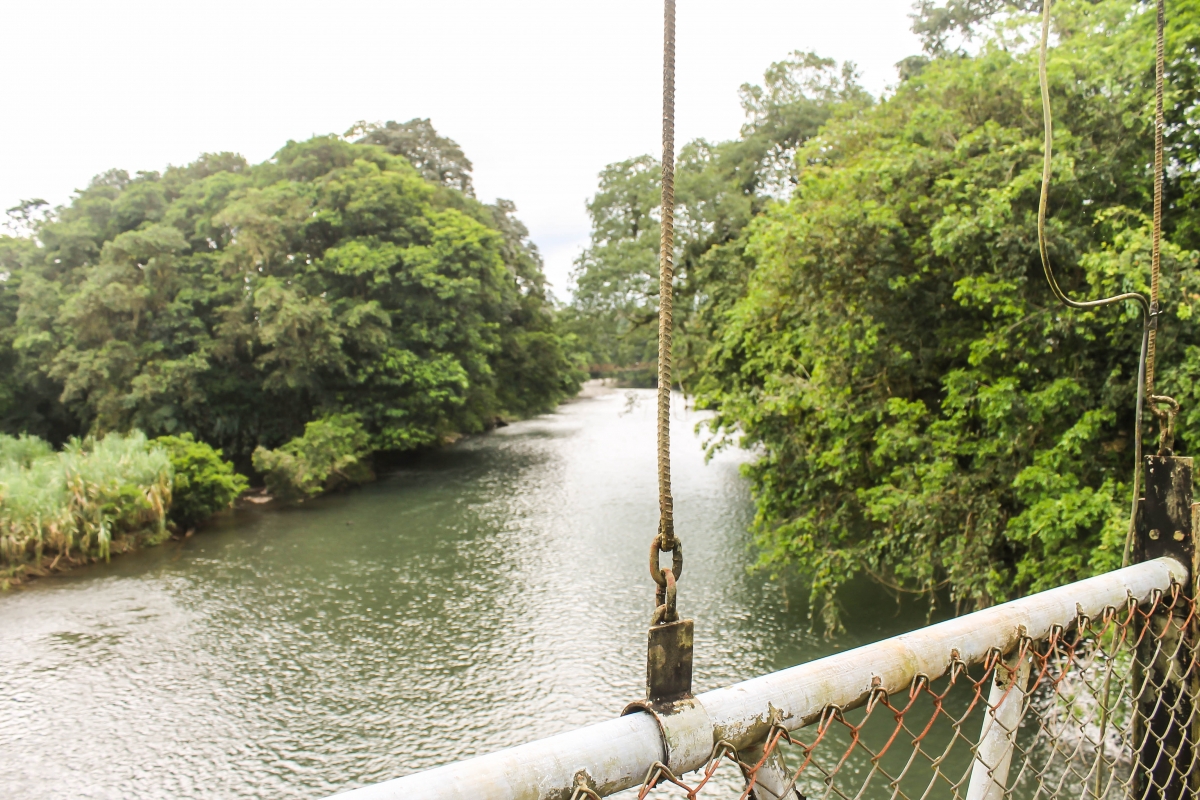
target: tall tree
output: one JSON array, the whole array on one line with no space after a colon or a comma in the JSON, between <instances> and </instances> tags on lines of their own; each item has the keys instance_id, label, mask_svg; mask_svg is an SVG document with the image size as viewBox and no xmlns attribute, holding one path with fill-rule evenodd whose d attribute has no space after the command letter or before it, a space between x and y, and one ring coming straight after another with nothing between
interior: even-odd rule
<instances>
[{"instance_id":1,"label":"tall tree","mask_svg":"<svg viewBox=\"0 0 1200 800\"><path fill-rule=\"evenodd\" d=\"M754 264L744 291L714 319L715 334L696 383L700 401L718 411L713 426L763 454L750 469L758 502L757 536L766 566L796 569L809 580L826 623L837 625L836 590L863 572L899 590L938 599L944 591L962 609L981 606L1119 566L1131 488L1131 436L1140 332L1136 307L1074 312L1059 306L1045 284L1038 252L1036 217L1041 174L1042 134L1036 51L1011 45L1017 35L1033 41L1038 20L1011 15L975 55L942 53L878 105L833 119L798 151L799 183L789 203L770 206L750 227L745 252ZM1079 298L1146 289L1149 274L1154 16L1127 0L1063 0L1055 4L1056 45L1050 54L1049 75L1056 130L1048 247L1064 283ZM1163 287L1167 317L1158 343L1158 386L1186 402L1178 447L1190 453L1200 428L1200 329L1195 322L1200 285L1190 207L1195 178L1196 53L1200 52L1200 6L1187 0L1173 6L1168 43L1168 198Z\"/></svg>"},{"instance_id":2,"label":"tall tree","mask_svg":"<svg viewBox=\"0 0 1200 800\"><path fill-rule=\"evenodd\" d=\"M1033 13L1041 9L1042 0L946 0L943 4L932 0L917 0L914 6L912 31L921 39L924 52L934 56L945 56L949 54L963 52L963 46L975 40L1001 17L1009 17ZM950 46L954 38L960 42L958 47Z\"/></svg>"},{"instance_id":3,"label":"tall tree","mask_svg":"<svg viewBox=\"0 0 1200 800\"><path fill-rule=\"evenodd\" d=\"M760 85L743 84L739 93L747 119L737 140L716 144L697 139L681 148L676 169L677 235L677 324L681 332L675 351L684 381L689 377L695 351L709 338L712 309L725 306L746 274L742 237L747 224L775 198L787 198L798 179L793 155L835 112L871 104L871 97L859 86L853 66L797 51L786 60L772 64ZM574 324L593 349L593 361L617 364L653 360L656 349L659 164L653 156L643 156L607 166L600 176L599 189L587 207L593 223L591 242L577 261L574 273Z\"/></svg>"},{"instance_id":4,"label":"tall tree","mask_svg":"<svg viewBox=\"0 0 1200 800\"><path fill-rule=\"evenodd\" d=\"M355 143L380 145L394 155L402 156L410 162L426 180L455 189L470 197L474 196L471 175L473 166L455 140L439 135L428 119L417 118L404 123L392 121L377 123L358 122L345 133L346 138L358 137Z\"/></svg>"},{"instance_id":5,"label":"tall tree","mask_svg":"<svg viewBox=\"0 0 1200 800\"><path fill-rule=\"evenodd\" d=\"M132 176L117 169L97 177L68 204L34 225L31 237L0 237L0 363L11 368L0 382L0 424L10 432L28 431L59 441L69 435L138 428L152 435L188 432L220 446L245 465L256 446L275 447L303 432L307 422L333 414L353 414L365 427L373 450L403 450L431 444L449 434L482 430L500 417L542 412L577 387L578 373L545 291L540 258L510 202L486 206L464 192L459 178L432 181L410 160L380 146L324 136L285 145L270 161L252 166L234 154L207 154L188 166ZM451 150L427 136L419 141L441 147L444 164ZM426 120L415 131L434 135Z\"/></svg>"}]
</instances>

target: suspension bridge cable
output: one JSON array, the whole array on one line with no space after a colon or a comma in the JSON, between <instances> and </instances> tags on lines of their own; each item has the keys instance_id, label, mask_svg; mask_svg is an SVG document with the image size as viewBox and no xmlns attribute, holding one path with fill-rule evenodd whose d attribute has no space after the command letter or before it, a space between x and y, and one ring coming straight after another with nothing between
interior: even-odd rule
<instances>
[{"instance_id":1,"label":"suspension bridge cable","mask_svg":"<svg viewBox=\"0 0 1200 800\"><path fill-rule=\"evenodd\" d=\"M1163 177L1163 142L1164 120L1163 102L1164 60L1165 0L1157 0L1156 9L1155 116L1153 224L1150 309L1157 311L1159 299ZM1149 331L1146 373L1146 395L1153 397L1155 380L1156 324Z\"/></svg>"},{"instance_id":2,"label":"suspension bridge cable","mask_svg":"<svg viewBox=\"0 0 1200 800\"><path fill-rule=\"evenodd\" d=\"M673 621L675 617L674 600L674 582L679 576L682 566L682 549L674 530L670 453L670 397L672 386L673 221L674 213L674 83L675 61L675 0L664 0L663 92L662 97L662 137L659 284L659 314L657 388L657 461L660 517L657 536L651 548L651 573L658 585L658 608L654 618L659 622ZM658 565L659 552L673 552L673 569L663 570Z\"/></svg>"}]
</instances>

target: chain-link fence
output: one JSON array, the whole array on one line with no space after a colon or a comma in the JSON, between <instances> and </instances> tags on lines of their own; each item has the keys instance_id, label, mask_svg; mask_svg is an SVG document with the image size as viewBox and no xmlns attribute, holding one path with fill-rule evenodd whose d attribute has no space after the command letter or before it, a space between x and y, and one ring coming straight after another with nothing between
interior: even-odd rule
<instances>
[{"instance_id":1,"label":"chain-link fence","mask_svg":"<svg viewBox=\"0 0 1200 800\"><path fill-rule=\"evenodd\" d=\"M1200 797L1200 769L1193 768L1200 728L1195 700L1200 691L1200 672L1196 665L1197 623L1187 559L1165 556L726 687L672 701L633 703L622 716L505 750L354 790L345 800L595 800L620 794L620 799L789 800L824 798L951 798L969 800L1076 798L1083 800L1177 800Z\"/></svg>"},{"instance_id":2,"label":"chain-link fence","mask_svg":"<svg viewBox=\"0 0 1200 800\"><path fill-rule=\"evenodd\" d=\"M639 798L673 797L803 798L961 798L976 800L1007 798L1195 798L1200 781L1192 745L1200 731L1194 702L1198 681L1194 649L1195 605L1175 583L1169 591L1155 591L1149 602L1108 609L1095 619L1080 615L1067 626L1056 626L1040 641L1022 637L1012 652L989 651L981 663L966 663L953 652L951 670L933 682L919 675L902 695L875 688L859 709L828 707L815 723L792 732L773 724L763 745L741 752L720 741L704 769L677 777L661 764L654 764L637 794ZM580 789L577 798L600 796Z\"/></svg>"}]
</instances>

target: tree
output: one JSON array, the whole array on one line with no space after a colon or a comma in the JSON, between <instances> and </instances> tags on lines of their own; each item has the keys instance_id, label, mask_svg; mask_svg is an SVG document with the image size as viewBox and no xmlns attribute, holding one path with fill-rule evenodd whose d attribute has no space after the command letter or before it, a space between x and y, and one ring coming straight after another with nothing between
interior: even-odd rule
<instances>
[{"instance_id":1,"label":"tree","mask_svg":"<svg viewBox=\"0 0 1200 800\"><path fill-rule=\"evenodd\" d=\"M771 205L750 226L744 252L754 265L735 301L715 315L713 341L699 368L698 399L718 412L713 427L764 454L750 469L758 504L756 534L765 567L800 570L827 625L837 626L837 590L859 573L933 601L947 594L959 609L979 607L1119 566L1128 510L1132 425L1140 328L1135 307L1078 313L1056 304L1041 274L1036 228L1042 150L1036 52L1009 45L1015 35L1033 36L1037 20L1012 18L1005 38L988 39L977 56L944 53L882 102L833 119L798 151L799 183L788 204ZM1056 3L1056 35L1048 72L1057 127L1049 231L1051 257L1073 295L1089 298L1148 288L1153 97L1153 16L1123 0ZM1163 291L1168 314L1158 351L1159 388L1186 401L1178 448L1193 449L1199 422L1200 331L1194 321L1200 287L1189 203L1196 185L1190 116L1196 107L1197 5L1174 7L1167 52L1173 79L1168 97L1170 158Z\"/></svg>"},{"instance_id":2,"label":"tree","mask_svg":"<svg viewBox=\"0 0 1200 800\"><path fill-rule=\"evenodd\" d=\"M471 181L472 164L455 141L439 135L429 120L417 118L402 124L392 121L377 123L358 122L345 133L346 138L357 137L356 143L379 145L394 155L402 156L410 162L426 180L455 189L470 197L475 196Z\"/></svg>"},{"instance_id":3,"label":"tree","mask_svg":"<svg viewBox=\"0 0 1200 800\"><path fill-rule=\"evenodd\" d=\"M748 272L741 239L747 224L775 198L787 198L796 182L795 153L839 109L855 109L872 101L859 84L852 64L841 65L810 53L798 52L767 69L762 86L746 84L739 91L747 119L740 139L715 144L699 139L682 147L676 163L676 323L679 330L675 351L680 378L689 379L697 351L707 346L714 309L724 308ZM658 279L660 165L651 155L609 165L601 174L599 189L587 207L593 223L591 243L577 261L574 276L573 326L590 345L593 363L625 364L653 361L656 356Z\"/></svg>"},{"instance_id":4,"label":"tree","mask_svg":"<svg viewBox=\"0 0 1200 800\"><path fill-rule=\"evenodd\" d=\"M933 0L917 0L914 7L912 31L920 37L925 52L931 55L940 56L962 52L962 48L951 48L949 44L952 37L957 36L964 44L979 37L981 28L996 21L999 17L1033 13L1041 10L1042 0L948 0L940 5Z\"/></svg>"},{"instance_id":5,"label":"tree","mask_svg":"<svg viewBox=\"0 0 1200 800\"><path fill-rule=\"evenodd\" d=\"M289 142L268 162L251 166L234 153L206 154L191 165L132 176L116 169L102 175L46 219L35 222L33 237L0 237L0 364L12 367L0 381L0 422L5 430L38 433L57 443L72 435L141 429L151 436L189 434L221 448L245 469L256 447L275 448L303 433L308 422L333 415L355 415L374 450L404 450L436 444L448 435L482 430L499 418L541 412L577 389L579 373L544 288L541 261L511 203L481 204L462 190L431 182L408 160L378 146L321 135L305 142ZM408 128L426 150L425 170L437 159L469 169L457 146L437 138L426 120Z\"/></svg>"}]
</instances>

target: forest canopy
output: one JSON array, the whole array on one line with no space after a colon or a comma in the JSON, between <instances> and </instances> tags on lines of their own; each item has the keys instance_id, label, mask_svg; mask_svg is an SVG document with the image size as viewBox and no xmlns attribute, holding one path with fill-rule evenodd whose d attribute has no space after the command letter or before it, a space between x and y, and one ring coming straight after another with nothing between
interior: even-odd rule
<instances>
[{"instance_id":1,"label":"forest canopy","mask_svg":"<svg viewBox=\"0 0 1200 800\"><path fill-rule=\"evenodd\" d=\"M1045 283L1038 253L1036 219L1043 147L1033 3L996 1L919 2L913 19L926 51L899 64L899 84L877 101L858 88L853 68L803 53L770 67L761 86L742 87L747 123L736 141L689 143L678 154L677 377L699 405L713 410L711 447L737 442L759 454L748 470L757 500L756 539L765 569L801 576L811 588L815 611L831 626L838 625L838 589L864 574L899 592L945 599L966 611L1119 566L1132 478L1132 432L1140 325L1135 305L1078 313L1058 305ZM1049 79L1056 130L1048 230L1050 254L1071 294L1089 298L1148 288L1154 104L1154 17L1152 5L1122 0L1062 0L1054 4ZM1196 114L1200 104L1200 5L1186 0L1170 5L1166 49L1166 210L1157 388L1183 402L1176 449L1187 455L1200 437L1200 297ZM594 359L645 359L656 313L654 210L658 188L655 159L644 155L605 169L592 205L593 241L576 266L575 326L593 330Z\"/></svg>"},{"instance_id":2,"label":"forest canopy","mask_svg":"<svg viewBox=\"0 0 1200 800\"><path fill-rule=\"evenodd\" d=\"M367 434L370 450L402 451L437 443L446 436L483 430L499 419L541 412L576 390L580 376L546 293L540 256L509 201L485 204L473 198L469 162L455 142L437 134L427 119L406 123L358 124L345 134L288 143L269 160L255 166L233 153L205 154L189 165L133 175L117 169L97 176L66 205L52 210L34 200L9 211L17 235L0 237L0 432L33 434L59 445L70 437L139 430L150 436L185 434L221 448L245 470L256 447L275 448L304 433L309 422L350 414Z\"/></svg>"}]
</instances>

